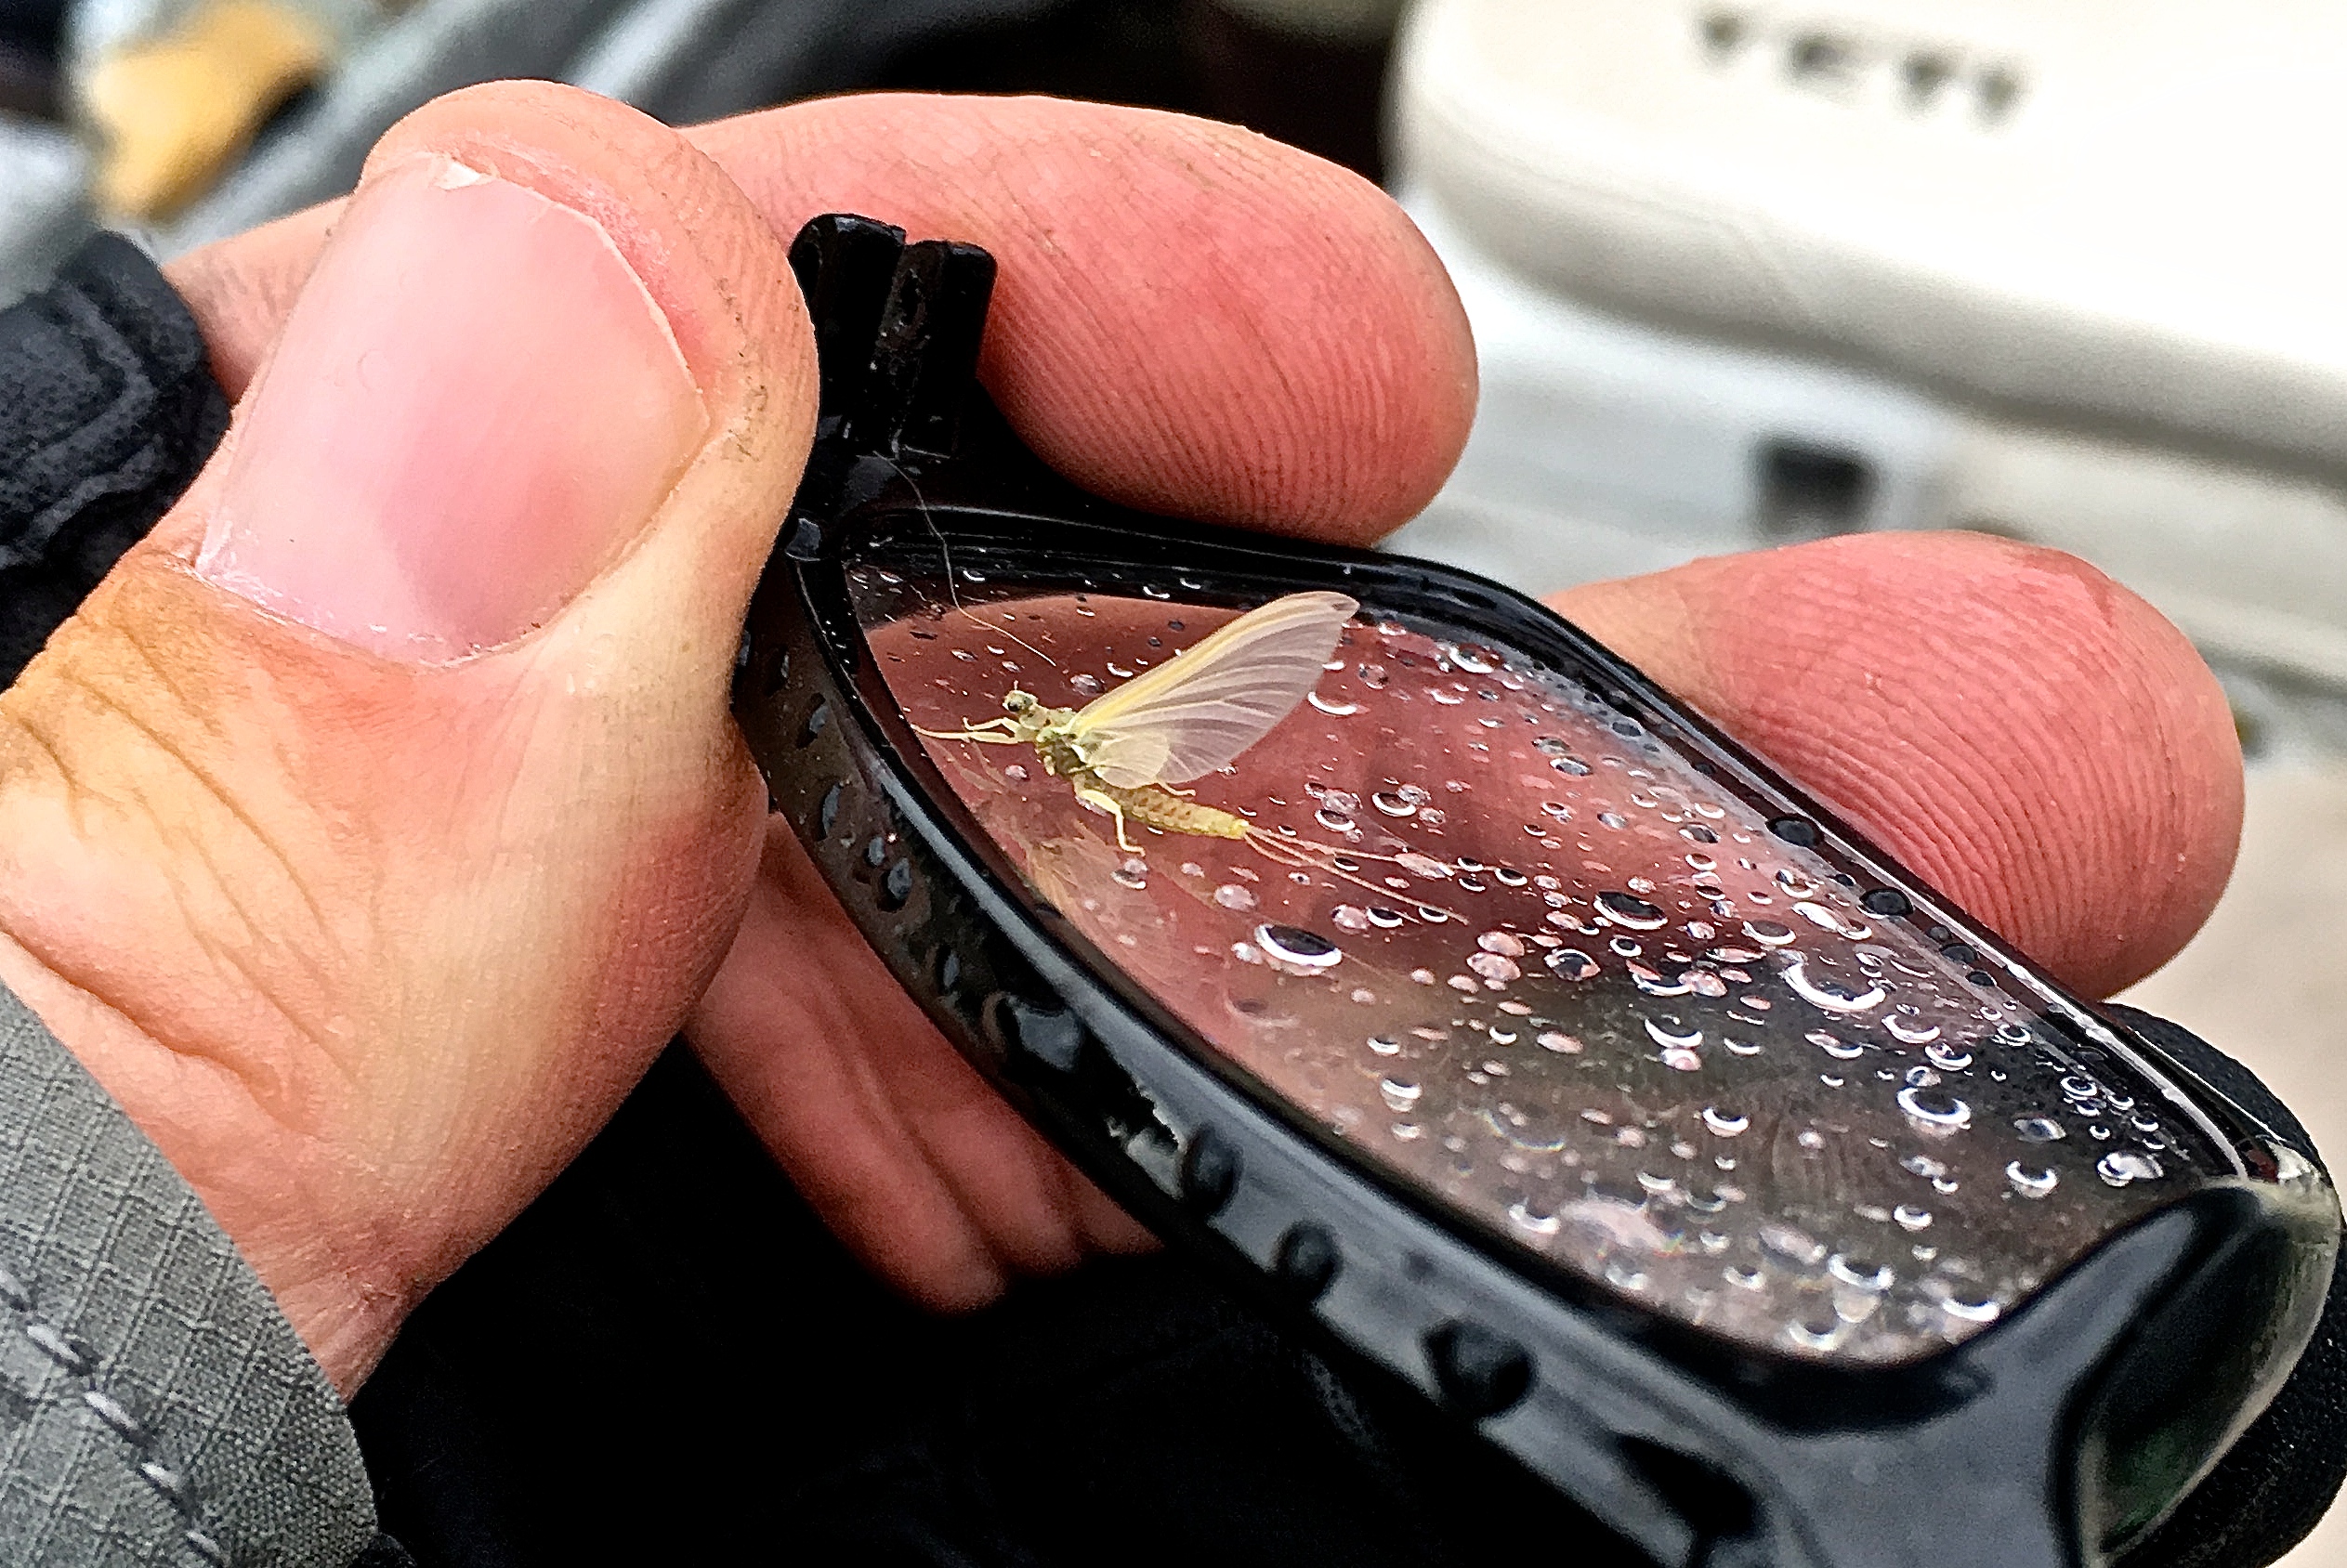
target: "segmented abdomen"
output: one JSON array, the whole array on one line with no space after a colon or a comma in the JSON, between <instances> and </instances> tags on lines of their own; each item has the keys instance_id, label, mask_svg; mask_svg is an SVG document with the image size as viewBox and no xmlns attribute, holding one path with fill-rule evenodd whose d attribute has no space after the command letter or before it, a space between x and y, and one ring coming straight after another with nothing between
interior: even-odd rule
<instances>
[{"instance_id":1,"label":"segmented abdomen","mask_svg":"<svg viewBox=\"0 0 2347 1568\"><path fill-rule=\"evenodd\" d=\"M1245 819L1226 811L1182 798L1155 786L1124 789L1095 782L1090 786L1117 801L1133 822L1169 832L1232 839L1246 839L1251 830Z\"/></svg>"}]
</instances>

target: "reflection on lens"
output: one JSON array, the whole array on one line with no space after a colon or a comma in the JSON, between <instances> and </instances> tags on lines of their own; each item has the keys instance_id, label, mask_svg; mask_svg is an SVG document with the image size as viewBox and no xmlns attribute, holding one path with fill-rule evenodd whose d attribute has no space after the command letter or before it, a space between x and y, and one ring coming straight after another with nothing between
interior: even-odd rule
<instances>
[{"instance_id":1,"label":"reflection on lens","mask_svg":"<svg viewBox=\"0 0 2347 1568\"><path fill-rule=\"evenodd\" d=\"M1663 1312L1753 1345L1872 1363L1924 1354L1993 1323L2109 1232L2209 1178L2220 1156L2130 1068L1993 983L1971 950L1881 895L1871 909L1832 860L1693 765L1666 716L1621 711L1583 673L1362 606L1357 615L1193 578L1073 572L958 541L951 581L935 534L917 520L851 564L848 582L880 672L941 775L1040 898L1263 1089L1491 1232ZM1311 661L1301 684L1203 660L1200 722L1231 725L1234 691L1289 692L1223 764L1191 777L1127 744L1111 789L1087 765L1083 725L1041 735L1032 713L1082 714L1264 605L1315 628L1270 644L1272 659ZM1214 755L1228 734L1173 737L1166 755Z\"/></svg>"}]
</instances>

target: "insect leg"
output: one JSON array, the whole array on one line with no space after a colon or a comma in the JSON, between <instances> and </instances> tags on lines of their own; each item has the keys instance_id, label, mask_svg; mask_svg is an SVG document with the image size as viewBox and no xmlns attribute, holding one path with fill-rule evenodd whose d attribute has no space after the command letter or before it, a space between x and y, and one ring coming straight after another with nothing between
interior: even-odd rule
<instances>
[{"instance_id":1,"label":"insect leg","mask_svg":"<svg viewBox=\"0 0 2347 1568\"><path fill-rule=\"evenodd\" d=\"M916 733L927 738L992 744L1023 744L1017 735L997 732L996 725L1008 726L1011 722L1005 719L980 725L967 725L960 731L937 731L914 726Z\"/></svg>"},{"instance_id":2,"label":"insect leg","mask_svg":"<svg viewBox=\"0 0 2347 1568\"><path fill-rule=\"evenodd\" d=\"M1143 853L1139 846L1133 843L1126 833L1125 816L1122 804L1106 792L1095 789L1079 788L1075 792L1080 802L1109 815L1114 820L1118 843L1127 853L1136 855Z\"/></svg>"}]
</instances>

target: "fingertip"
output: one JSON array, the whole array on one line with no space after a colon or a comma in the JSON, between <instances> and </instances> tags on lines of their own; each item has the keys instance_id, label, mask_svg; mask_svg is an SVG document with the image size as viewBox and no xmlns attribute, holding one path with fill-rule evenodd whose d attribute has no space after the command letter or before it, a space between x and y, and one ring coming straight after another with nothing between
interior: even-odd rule
<instances>
[{"instance_id":1,"label":"fingertip","mask_svg":"<svg viewBox=\"0 0 2347 1568\"><path fill-rule=\"evenodd\" d=\"M603 230L660 306L698 382L714 395L741 397L753 382L791 412L805 404L802 422L811 433L815 373L812 333L781 243L730 178L680 133L616 100L551 82L507 80L462 89L424 104L386 133L369 157L361 188L418 154L438 154L527 188L583 215Z\"/></svg>"},{"instance_id":2,"label":"fingertip","mask_svg":"<svg viewBox=\"0 0 2347 1568\"><path fill-rule=\"evenodd\" d=\"M1413 516L1442 484L1462 448L1475 401L1475 353L1464 313L1437 257L1400 208L1373 185L1335 165L1236 127L1160 111L1059 100L879 94L819 100L703 127L693 133L784 233L824 210L859 211L927 236L983 244L1001 265L982 375L1009 419L1039 453L1081 485L1134 506L1351 542L1370 542Z\"/></svg>"},{"instance_id":3,"label":"fingertip","mask_svg":"<svg viewBox=\"0 0 2347 1568\"><path fill-rule=\"evenodd\" d=\"M2056 552L1971 533L1858 535L1691 566L1557 595L1555 607L1762 752L1917 871L2076 988L2106 995L2166 962L2204 921L2228 878L2239 836L2243 795L2238 745L2223 692L2188 641L2144 601L2086 563Z\"/></svg>"}]
</instances>

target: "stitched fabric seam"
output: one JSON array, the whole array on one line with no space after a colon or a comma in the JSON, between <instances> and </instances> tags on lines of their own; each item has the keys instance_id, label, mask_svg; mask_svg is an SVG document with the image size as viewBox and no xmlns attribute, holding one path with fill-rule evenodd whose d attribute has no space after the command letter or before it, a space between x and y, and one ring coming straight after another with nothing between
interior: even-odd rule
<instances>
[{"instance_id":1,"label":"stitched fabric seam","mask_svg":"<svg viewBox=\"0 0 2347 1568\"><path fill-rule=\"evenodd\" d=\"M151 1454L155 1437L101 1386L98 1360L80 1347L66 1330L33 1310L29 1286L0 1263L0 1298L20 1320L20 1331L70 1379L80 1384L78 1402L84 1412L128 1447L131 1474L164 1502L182 1524L180 1542L210 1568L227 1568L229 1558L212 1535L202 1528L202 1513L190 1477L165 1465Z\"/></svg>"}]
</instances>

